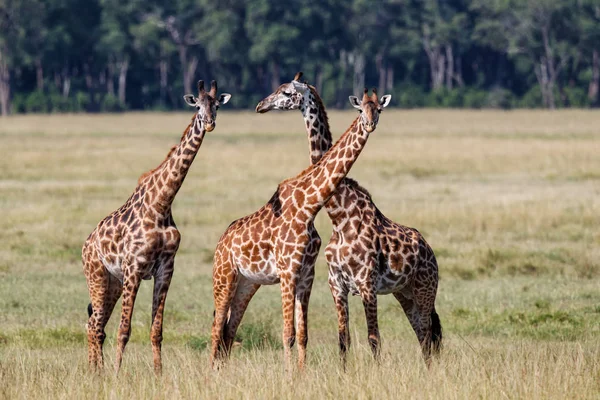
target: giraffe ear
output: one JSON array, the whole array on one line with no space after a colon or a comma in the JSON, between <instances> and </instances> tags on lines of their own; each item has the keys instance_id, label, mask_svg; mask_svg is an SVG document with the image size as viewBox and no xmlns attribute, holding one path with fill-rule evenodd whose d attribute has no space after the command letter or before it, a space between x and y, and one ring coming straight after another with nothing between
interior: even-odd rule
<instances>
[{"instance_id":1,"label":"giraffe ear","mask_svg":"<svg viewBox=\"0 0 600 400\"><path fill-rule=\"evenodd\" d=\"M300 93L304 94L308 88L307 84L305 83L301 83L295 80L291 82L293 83L294 89Z\"/></svg>"},{"instance_id":2,"label":"giraffe ear","mask_svg":"<svg viewBox=\"0 0 600 400\"><path fill-rule=\"evenodd\" d=\"M221 104L225 104L230 100L231 96L231 94L227 93L222 93L219 98L219 103Z\"/></svg>"},{"instance_id":3,"label":"giraffe ear","mask_svg":"<svg viewBox=\"0 0 600 400\"><path fill-rule=\"evenodd\" d=\"M360 110L361 108L360 102L356 96L349 96L349 100L351 105L355 108Z\"/></svg>"},{"instance_id":4,"label":"giraffe ear","mask_svg":"<svg viewBox=\"0 0 600 400\"><path fill-rule=\"evenodd\" d=\"M392 96L388 94L381 97L380 102L380 106L383 108L387 107L389 105Z\"/></svg>"},{"instance_id":5,"label":"giraffe ear","mask_svg":"<svg viewBox=\"0 0 600 400\"><path fill-rule=\"evenodd\" d=\"M190 106L195 107L196 105L196 99L193 95L189 94L188 95L184 95L183 97L186 103Z\"/></svg>"}]
</instances>

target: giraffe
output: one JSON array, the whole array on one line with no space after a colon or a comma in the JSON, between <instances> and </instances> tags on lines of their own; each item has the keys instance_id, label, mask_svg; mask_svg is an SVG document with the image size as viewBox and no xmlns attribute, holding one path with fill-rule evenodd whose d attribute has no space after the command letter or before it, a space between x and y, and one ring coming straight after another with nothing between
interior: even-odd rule
<instances>
[{"instance_id":1,"label":"giraffe","mask_svg":"<svg viewBox=\"0 0 600 400\"><path fill-rule=\"evenodd\" d=\"M438 282L438 266L432 249L417 230L397 224L384 216L374 203L368 191L351 178L345 178L339 185L337 191L324 206L333 224L332 238L324 251L329 268L329 285L337 310L340 354L345 367L347 351L350 345L348 307L348 294L359 295L363 301L368 329L368 338L373 354L377 359L380 351L380 339L377 317L377 295L392 293L405 312L421 346L425 363L429 366L432 352L437 353L441 349L442 335L440 320L434 306ZM274 92L257 105L256 112L263 113L273 110L300 110L304 118L309 144L311 163L316 163L331 146L332 140L326 111L316 89L311 85L305 90L306 83L299 83L303 73L299 72L292 82L283 84Z\"/></svg>"},{"instance_id":2,"label":"giraffe","mask_svg":"<svg viewBox=\"0 0 600 400\"><path fill-rule=\"evenodd\" d=\"M135 299L142 279L147 280L154 277L151 335L154 369L158 375L162 371L161 351L163 314L167 295L174 268L174 258L180 244L180 234L172 217L171 206L202 143L205 133L214 130L218 107L228 102L232 95L224 93L217 97L217 83L213 80L209 93L205 90L203 81L198 81L199 96L187 95L183 97L188 105L196 107L197 111L181 138L179 145L173 146L164 160L158 167L140 176L136 188L125 204L102 220L84 243L82 251L83 267L89 291L91 302L88 308L89 319L87 325L89 365L92 369L99 370L103 367L103 345L106 335L104 329L119 297L123 295L115 368L117 374L121 365L124 350L130 336L132 315Z\"/></svg>"},{"instance_id":3,"label":"giraffe","mask_svg":"<svg viewBox=\"0 0 600 400\"><path fill-rule=\"evenodd\" d=\"M282 300L284 357L286 369L291 372L291 349L296 339L295 320L297 324L298 348L298 369L303 370L305 363L308 337L307 326L307 311L314 275L314 266L321 244L321 240L313 225L315 216L331 196L340 182L346 175L361 152L369 136L376 129L380 112L389 102L389 96L383 96L381 105L374 92L370 97L365 89L361 103L355 96L350 96L350 101L361 109L361 113L337 142L319 161L295 177L282 181L268 203L253 214L234 221L220 238L215 252L213 272L213 291L215 306L215 314L212 329L211 365L215 367L217 362L229 355L236 331L251 299L261 285L280 283Z\"/></svg>"}]
</instances>

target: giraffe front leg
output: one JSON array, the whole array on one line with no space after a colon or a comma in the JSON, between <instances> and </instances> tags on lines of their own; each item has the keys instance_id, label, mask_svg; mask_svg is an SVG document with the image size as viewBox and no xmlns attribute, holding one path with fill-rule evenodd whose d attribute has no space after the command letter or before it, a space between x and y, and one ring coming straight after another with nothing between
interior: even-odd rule
<instances>
[{"instance_id":1,"label":"giraffe front leg","mask_svg":"<svg viewBox=\"0 0 600 400\"><path fill-rule=\"evenodd\" d=\"M115 372L118 374L120 368L125 347L130 337L131 329L131 320L135 301L139 287L142 279L133 267L129 266L125 269L123 291L122 310L120 323L118 331L117 346L117 350L115 364Z\"/></svg>"},{"instance_id":2,"label":"giraffe front leg","mask_svg":"<svg viewBox=\"0 0 600 400\"><path fill-rule=\"evenodd\" d=\"M347 352L349 349L351 341L349 333L349 318L348 295L348 291L341 287L334 278L330 276L329 283L330 288L336 308L338 320L338 332L340 356L344 370L346 370L347 358Z\"/></svg>"},{"instance_id":3,"label":"giraffe front leg","mask_svg":"<svg viewBox=\"0 0 600 400\"><path fill-rule=\"evenodd\" d=\"M378 326L377 309L377 296L375 291L372 287L367 290L361 291L361 295L365 312L367 323L369 343L375 360L379 361L380 351L380 338Z\"/></svg>"},{"instance_id":4,"label":"giraffe front leg","mask_svg":"<svg viewBox=\"0 0 600 400\"><path fill-rule=\"evenodd\" d=\"M162 272L161 276L155 276L153 295L152 322L151 333L151 339L153 354L154 370L156 375L160 375L162 372L162 361L161 352L163 324L164 309L167 295L174 269L174 256L167 261L165 263L163 267L158 269Z\"/></svg>"},{"instance_id":5,"label":"giraffe front leg","mask_svg":"<svg viewBox=\"0 0 600 400\"><path fill-rule=\"evenodd\" d=\"M295 301L298 276L291 272L281 279L281 291L282 301L283 323L283 330L282 337L284 350L285 368L289 375L292 371L292 348L295 342L295 338L296 334L294 322Z\"/></svg>"},{"instance_id":6,"label":"giraffe front leg","mask_svg":"<svg viewBox=\"0 0 600 400\"><path fill-rule=\"evenodd\" d=\"M100 266L92 271L88 269L87 273L88 289L89 289L91 310L86 326L88 342L88 360L90 369L97 372L103 369L103 344L106 336L103 322L106 318L105 313L106 296L109 282L108 272Z\"/></svg>"},{"instance_id":7,"label":"giraffe front leg","mask_svg":"<svg viewBox=\"0 0 600 400\"><path fill-rule=\"evenodd\" d=\"M306 350L308 339L308 309L314 276L314 264L307 268L307 271L300 281L297 288L295 300L296 310L296 314L298 329L297 333L298 343L298 366L300 370L303 370L306 362Z\"/></svg>"}]
</instances>

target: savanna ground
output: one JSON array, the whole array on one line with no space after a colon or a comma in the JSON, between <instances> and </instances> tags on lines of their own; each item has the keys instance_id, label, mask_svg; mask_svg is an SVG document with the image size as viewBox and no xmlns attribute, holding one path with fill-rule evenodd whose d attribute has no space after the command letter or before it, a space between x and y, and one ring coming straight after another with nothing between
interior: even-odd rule
<instances>
[{"instance_id":1,"label":"savanna ground","mask_svg":"<svg viewBox=\"0 0 600 400\"><path fill-rule=\"evenodd\" d=\"M362 306L358 298L351 298L351 331L353 340L347 373L341 369L337 356L337 322L326 279L327 268L321 251L310 307L308 369L289 380L283 370L279 286L263 287L254 298L245 317L231 362L217 373L209 368L207 346L212 318L211 267L213 250L219 237L231 221L254 211L269 199L278 182L299 172L308 165L307 143L299 112L259 114L222 110L215 131L208 134L172 209L183 236L165 313L164 376L153 377L149 335L151 283L143 282L136 304L131 340L118 378L112 372L118 311L111 318L105 350L108 371L100 377L87 373L85 322L88 295L80 259L80 247L97 222L124 202L135 187L138 176L159 163L190 120L193 113L51 116L17 116L0 120L0 398L407 398L600 398L600 112L588 111L384 111L377 129L350 174L369 189L381 210L394 220L419 229L434 248L442 275L436 304L444 329L444 352L429 372L425 369L414 334L393 296L380 296L379 317L383 348L381 364L371 361ZM335 139L353 120L355 112L330 112ZM324 212L317 219L317 228L326 244L332 227Z\"/></svg>"}]
</instances>

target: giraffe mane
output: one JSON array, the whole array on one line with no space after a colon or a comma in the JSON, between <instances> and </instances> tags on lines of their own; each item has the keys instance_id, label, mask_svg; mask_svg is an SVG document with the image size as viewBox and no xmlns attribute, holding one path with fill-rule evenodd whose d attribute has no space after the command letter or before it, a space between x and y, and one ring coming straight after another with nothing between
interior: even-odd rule
<instances>
[{"instance_id":1,"label":"giraffe mane","mask_svg":"<svg viewBox=\"0 0 600 400\"><path fill-rule=\"evenodd\" d=\"M343 182L348 186L352 188L365 194L372 202L372 197L369 191L355 180L351 178L346 177Z\"/></svg>"},{"instance_id":2,"label":"giraffe mane","mask_svg":"<svg viewBox=\"0 0 600 400\"><path fill-rule=\"evenodd\" d=\"M322 111L324 121L323 122L327 127L329 130L329 122L327 113L322 100L315 87L311 85L308 85L308 87L311 92L315 98L315 102L316 102L318 106Z\"/></svg>"},{"instance_id":3,"label":"giraffe mane","mask_svg":"<svg viewBox=\"0 0 600 400\"><path fill-rule=\"evenodd\" d=\"M173 154L175 150L180 146L178 145L173 145L162 162L156 167L142 174L138 179L138 185L141 184L144 179L150 176L162 167L170 158ZM193 124L196 117L196 113L192 119L192 120L188 126L184 131L181 137L180 142L181 143L192 127Z\"/></svg>"}]
</instances>

